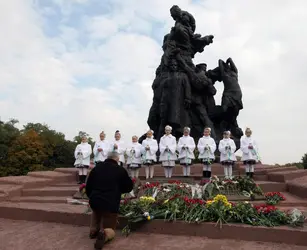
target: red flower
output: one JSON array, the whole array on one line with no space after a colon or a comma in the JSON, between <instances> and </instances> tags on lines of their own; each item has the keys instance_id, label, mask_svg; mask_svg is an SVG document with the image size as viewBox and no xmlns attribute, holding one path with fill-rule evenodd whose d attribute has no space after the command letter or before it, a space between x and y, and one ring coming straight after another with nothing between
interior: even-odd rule
<instances>
[{"instance_id":1,"label":"red flower","mask_svg":"<svg viewBox=\"0 0 307 250\"><path fill-rule=\"evenodd\" d=\"M205 185L207 183L212 182L208 179L205 179L200 181L200 185Z\"/></svg>"},{"instance_id":2,"label":"red flower","mask_svg":"<svg viewBox=\"0 0 307 250\"><path fill-rule=\"evenodd\" d=\"M277 208L275 206L271 205L261 204L263 205L257 205L253 207L257 210L257 211L260 215L260 213L267 214L268 214L277 210Z\"/></svg>"},{"instance_id":3,"label":"red flower","mask_svg":"<svg viewBox=\"0 0 307 250\"><path fill-rule=\"evenodd\" d=\"M132 178L132 181L135 185L136 181L136 178Z\"/></svg>"},{"instance_id":4,"label":"red flower","mask_svg":"<svg viewBox=\"0 0 307 250\"><path fill-rule=\"evenodd\" d=\"M82 183L84 184L81 184L79 187L79 191L81 192L85 187L86 189L86 184Z\"/></svg>"},{"instance_id":5,"label":"red flower","mask_svg":"<svg viewBox=\"0 0 307 250\"><path fill-rule=\"evenodd\" d=\"M233 208L236 204L234 202L229 202L232 206Z\"/></svg>"},{"instance_id":6,"label":"red flower","mask_svg":"<svg viewBox=\"0 0 307 250\"><path fill-rule=\"evenodd\" d=\"M158 182L154 182L156 183L147 183L141 188L145 189L157 187L160 185Z\"/></svg>"},{"instance_id":7,"label":"red flower","mask_svg":"<svg viewBox=\"0 0 307 250\"><path fill-rule=\"evenodd\" d=\"M284 196L284 195L279 192L267 192L266 194L265 192L265 197L268 197L266 198L270 197L274 197L278 198L283 201L286 200Z\"/></svg>"},{"instance_id":8,"label":"red flower","mask_svg":"<svg viewBox=\"0 0 307 250\"><path fill-rule=\"evenodd\" d=\"M190 206L190 205L194 204L198 204L201 205L205 204L205 201L201 199L189 199L188 197L184 197L183 200L185 201L186 205Z\"/></svg>"},{"instance_id":9,"label":"red flower","mask_svg":"<svg viewBox=\"0 0 307 250\"><path fill-rule=\"evenodd\" d=\"M181 195L178 194L176 194L170 198L169 197L169 201L173 200L179 197Z\"/></svg>"},{"instance_id":10,"label":"red flower","mask_svg":"<svg viewBox=\"0 0 307 250\"><path fill-rule=\"evenodd\" d=\"M175 184L179 185L183 183L182 182L178 180L169 180L168 183L171 184Z\"/></svg>"}]
</instances>

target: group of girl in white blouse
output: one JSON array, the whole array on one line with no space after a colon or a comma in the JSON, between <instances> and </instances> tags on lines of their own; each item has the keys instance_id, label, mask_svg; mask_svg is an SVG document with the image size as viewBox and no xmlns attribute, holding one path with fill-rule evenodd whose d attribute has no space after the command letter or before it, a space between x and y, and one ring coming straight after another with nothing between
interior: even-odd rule
<instances>
[{"instance_id":1,"label":"group of girl in white blouse","mask_svg":"<svg viewBox=\"0 0 307 250\"><path fill-rule=\"evenodd\" d=\"M139 170L143 165L145 169L146 180L154 177L154 165L157 160L157 151L160 151L159 160L162 164L166 178L171 178L175 161L179 160L183 168L183 175L186 177L190 176L190 168L192 164L192 160L195 159L194 151L196 147L194 138L190 136L190 128L185 127L182 136L177 143L176 138L171 134L173 129L169 126L165 126L165 135L161 137L159 145L153 137L153 130L148 130L146 139L142 140L142 144L138 143L138 137L133 135L131 144L126 145L121 139L121 133L118 131L115 132L115 140L110 143L105 140L105 133L101 132L100 137L100 141L96 141L93 151L95 159L95 163L106 160L109 151L117 151L121 157L119 163L122 167L126 164L132 178L138 178L139 174ZM211 178L211 166L215 159L214 153L217 148L215 141L210 135L211 129L205 127L203 136L198 140L197 148L199 153L198 158L203 162L203 178ZM223 132L223 139L219 141L218 149L220 153L220 160L224 170L225 178L232 179L232 169L236 159L235 153L236 149L236 145L230 137L230 131ZM245 132L245 137L241 138L241 149L243 153L242 160L244 162L246 170L246 175L252 178L254 171L254 166L259 159L258 151L256 143L251 136L252 132L248 127ZM87 169L90 164L90 156L92 152L91 146L87 142L86 136L77 147L75 151L76 160L75 165L79 169L80 183L84 183L87 173Z\"/></svg>"}]
</instances>

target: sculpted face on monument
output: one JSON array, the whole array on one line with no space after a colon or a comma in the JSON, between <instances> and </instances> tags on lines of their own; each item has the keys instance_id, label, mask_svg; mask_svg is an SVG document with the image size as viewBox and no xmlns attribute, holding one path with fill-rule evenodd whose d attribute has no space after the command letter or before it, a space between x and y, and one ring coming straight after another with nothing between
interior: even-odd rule
<instances>
[{"instance_id":1,"label":"sculpted face on monument","mask_svg":"<svg viewBox=\"0 0 307 250\"><path fill-rule=\"evenodd\" d=\"M211 127L211 136L216 142L223 138L223 131L230 131L238 149L239 147L240 139L243 134L242 130L237 123L237 117L241 109L243 109L242 94L238 81L238 71L233 60L229 58L225 61L219 60L216 68L208 70L205 62L195 65L193 61L195 53L202 53L207 46L213 43L213 35L202 36L201 34L195 34L196 24L194 17L189 12L182 10L179 6L175 5L170 8L170 14L174 21L174 25L170 28L170 32L164 36L163 43L163 53L160 64L157 68L153 86L154 94L153 103L149 113L148 122L149 127L153 129L158 142L163 135L170 132L164 129L167 124L173 128L172 133L178 140L182 133L183 129L187 126L191 128L191 136L197 140L204 135L204 128ZM214 98L216 91L214 84L224 84L221 105L216 105ZM185 105L188 101L189 105Z\"/></svg>"}]
</instances>

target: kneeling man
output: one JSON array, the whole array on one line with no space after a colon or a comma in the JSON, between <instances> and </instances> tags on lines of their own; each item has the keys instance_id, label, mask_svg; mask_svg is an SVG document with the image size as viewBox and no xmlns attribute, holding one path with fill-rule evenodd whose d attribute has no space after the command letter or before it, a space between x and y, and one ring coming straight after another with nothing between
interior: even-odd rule
<instances>
[{"instance_id":1,"label":"kneeling man","mask_svg":"<svg viewBox=\"0 0 307 250\"><path fill-rule=\"evenodd\" d=\"M89 203L92 210L91 226L90 231L90 238L97 238L95 245L95 249L102 249L105 241L105 235L104 228L110 228L115 230L117 222L117 216L119 209L121 197L122 193L129 193L133 188L133 183L126 170L118 164L120 156L116 151L113 151L108 154L108 158L103 162L99 162L89 175L86 186L86 192L89 199Z\"/></svg>"}]
</instances>

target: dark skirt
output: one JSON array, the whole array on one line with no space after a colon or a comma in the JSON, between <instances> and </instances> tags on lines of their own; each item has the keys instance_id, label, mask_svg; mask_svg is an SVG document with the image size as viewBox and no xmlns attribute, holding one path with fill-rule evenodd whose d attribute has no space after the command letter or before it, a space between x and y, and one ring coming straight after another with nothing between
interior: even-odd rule
<instances>
[{"instance_id":1,"label":"dark skirt","mask_svg":"<svg viewBox=\"0 0 307 250\"><path fill-rule=\"evenodd\" d=\"M76 168L84 168L88 169L90 167L87 165L77 165Z\"/></svg>"},{"instance_id":2,"label":"dark skirt","mask_svg":"<svg viewBox=\"0 0 307 250\"><path fill-rule=\"evenodd\" d=\"M131 164L128 164L127 167L127 169L134 170L132 169L137 169L141 168L141 164L136 164L139 166L136 166L130 167Z\"/></svg>"},{"instance_id":3,"label":"dark skirt","mask_svg":"<svg viewBox=\"0 0 307 250\"><path fill-rule=\"evenodd\" d=\"M223 161L220 163L224 166L229 165L233 166L235 162L233 161L225 160L227 161Z\"/></svg>"},{"instance_id":4,"label":"dark skirt","mask_svg":"<svg viewBox=\"0 0 307 250\"><path fill-rule=\"evenodd\" d=\"M242 162L244 163L242 164L247 165L255 165L256 163L256 161L254 160L247 160Z\"/></svg>"},{"instance_id":5,"label":"dark skirt","mask_svg":"<svg viewBox=\"0 0 307 250\"><path fill-rule=\"evenodd\" d=\"M209 159L211 160L205 159L204 159L202 163L204 164L202 165L207 165L205 166L212 165L214 163L214 159Z\"/></svg>"},{"instance_id":6,"label":"dark skirt","mask_svg":"<svg viewBox=\"0 0 307 250\"><path fill-rule=\"evenodd\" d=\"M191 163L187 164L180 163L182 164L179 165L186 166L191 166L192 164Z\"/></svg>"},{"instance_id":7,"label":"dark skirt","mask_svg":"<svg viewBox=\"0 0 307 250\"><path fill-rule=\"evenodd\" d=\"M142 164L145 166L149 166L154 164L153 160L147 160Z\"/></svg>"}]
</instances>

